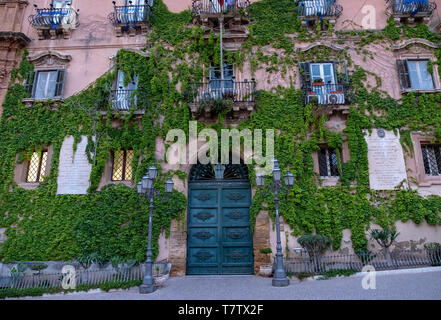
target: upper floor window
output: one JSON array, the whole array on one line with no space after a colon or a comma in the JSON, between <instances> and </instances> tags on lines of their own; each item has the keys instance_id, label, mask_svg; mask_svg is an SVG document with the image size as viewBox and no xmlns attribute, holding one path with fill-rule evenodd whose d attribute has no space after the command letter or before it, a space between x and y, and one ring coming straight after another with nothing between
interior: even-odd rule
<instances>
[{"instance_id":1,"label":"upper floor window","mask_svg":"<svg viewBox=\"0 0 441 320\"><path fill-rule=\"evenodd\" d=\"M27 175L26 182L32 183L39 182L43 182L46 169L47 159L48 154L47 150L43 150L40 152L33 152L29 165L27 172Z\"/></svg>"},{"instance_id":2,"label":"upper floor window","mask_svg":"<svg viewBox=\"0 0 441 320\"><path fill-rule=\"evenodd\" d=\"M68 8L72 6L72 0L52 0L52 4L54 8Z\"/></svg>"},{"instance_id":3,"label":"upper floor window","mask_svg":"<svg viewBox=\"0 0 441 320\"><path fill-rule=\"evenodd\" d=\"M118 70L117 78L115 83L115 87L112 91L112 105L114 109L119 110L128 110L132 107L137 105L136 91L138 83L138 77L135 75L132 76L131 79L127 79L127 77L122 70Z\"/></svg>"},{"instance_id":4,"label":"upper floor window","mask_svg":"<svg viewBox=\"0 0 441 320\"><path fill-rule=\"evenodd\" d=\"M405 59L403 60L397 60L397 64L398 72L401 88L403 90L430 90L435 89L434 79L432 73L428 69L429 63L429 59Z\"/></svg>"},{"instance_id":5,"label":"upper floor window","mask_svg":"<svg viewBox=\"0 0 441 320\"><path fill-rule=\"evenodd\" d=\"M132 180L132 162L134 155L134 150L120 150L114 152L113 155L112 181L127 181Z\"/></svg>"},{"instance_id":6,"label":"upper floor window","mask_svg":"<svg viewBox=\"0 0 441 320\"><path fill-rule=\"evenodd\" d=\"M348 80L346 63L342 61L338 62L334 61L332 62L326 62L314 63L306 62L300 63L301 79L302 87L305 92L306 103L311 103L314 99L321 105L338 105L345 104L348 100Z\"/></svg>"},{"instance_id":7,"label":"upper floor window","mask_svg":"<svg viewBox=\"0 0 441 320\"><path fill-rule=\"evenodd\" d=\"M297 5L298 14L301 17L302 23L304 26L312 25L317 22L323 25L322 23L325 18L330 24L335 24L338 17L342 14L343 8L342 6L337 4L335 0L300 0Z\"/></svg>"},{"instance_id":8,"label":"upper floor window","mask_svg":"<svg viewBox=\"0 0 441 320\"><path fill-rule=\"evenodd\" d=\"M49 8L40 8L35 5L36 13L29 16L28 19L32 27L36 29L39 39L39 40L50 39L56 39L60 36L62 36L66 39L70 37L72 30L78 27L79 24L78 15L79 10L75 10L72 6L72 0L52 0Z\"/></svg>"},{"instance_id":9,"label":"upper floor window","mask_svg":"<svg viewBox=\"0 0 441 320\"><path fill-rule=\"evenodd\" d=\"M323 177L333 177L340 176L339 168L338 164L338 160L337 156L336 149L332 148L321 147L319 151L318 152L318 159L320 176Z\"/></svg>"},{"instance_id":10,"label":"upper floor window","mask_svg":"<svg viewBox=\"0 0 441 320\"><path fill-rule=\"evenodd\" d=\"M421 146L422 154L424 165L426 175L435 176L441 176L441 144L422 144Z\"/></svg>"},{"instance_id":11,"label":"upper floor window","mask_svg":"<svg viewBox=\"0 0 441 320\"><path fill-rule=\"evenodd\" d=\"M39 99L62 98L63 96L65 79L66 73L65 69L60 69L58 70L42 70L36 71L28 76L26 83L26 88L32 98Z\"/></svg>"}]
</instances>

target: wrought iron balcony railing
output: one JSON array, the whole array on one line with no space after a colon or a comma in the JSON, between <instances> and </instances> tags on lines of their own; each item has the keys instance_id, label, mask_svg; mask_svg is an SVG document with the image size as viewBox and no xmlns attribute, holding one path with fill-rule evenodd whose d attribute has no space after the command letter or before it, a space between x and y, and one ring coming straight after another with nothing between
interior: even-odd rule
<instances>
[{"instance_id":1,"label":"wrought iron balcony railing","mask_svg":"<svg viewBox=\"0 0 441 320\"><path fill-rule=\"evenodd\" d=\"M115 110L125 111L135 107L137 107L138 101L136 93L135 90L119 89L117 90L112 90L111 93L111 108Z\"/></svg>"},{"instance_id":2,"label":"wrought iron balcony railing","mask_svg":"<svg viewBox=\"0 0 441 320\"><path fill-rule=\"evenodd\" d=\"M194 103L199 103L214 100L231 100L234 102L254 102L255 98L256 84L254 80L250 81L237 82L233 80L213 80L203 83L196 83L191 90L189 100Z\"/></svg>"},{"instance_id":3,"label":"wrought iron balcony railing","mask_svg":"<svg viewBox=\"0 0 441 320\"><path fill-rule=\"evenodd\" d=\"M412 17L417 16L423 16L430 15L434 12L438 5L434 2L430 2L427 0L386 0L389 4L385 12L389 15L407 15Z\"/></svg>"},{"instance_id":4,"label":"wrought iron balcony railing","mask_svg":"<svg viewBox=\"0 0 441 320\"><path fill-rule=\"evenodd\" d=\"M76 28L79 24L78 19L78 13L75 9L71 8L44 8L42 9L36 8L37 13L29 16L28 19L30 23L33 27L38 29L41 28L57 30L60 26L64 28L68 26L72 28Z\"/></svg>"},{"instance_id":5,"label":"wrought iron balcony railing","mask_svg":"<svg viewBox=\"0 0 441 320\"><path fill-rule=\"evenodd\" d=\"M341 105L350 104L353 99L352 94L350 91L350 86L346 84L328 84L320 83L316 84L312 84L303 87L305 98L305 103L307 104L315 102L321 105Z\"/></svg>"},{"instance_id":6,"label":"wrought iron balcony railing","mask_svg":"<svg viewBox=\"0 0 441 320\"><path fill-rule=\"evenodd\" d=\"M337 17L341 15L343 8L341 5L336 4L336 0L302 0L298 2L297 8L299 16L306 17L312 17L316 16L320 17L331 16Z\"/></svg>"},{"instance_id":7,"label":"wrought iron balcony railing","mask_svg":"<svg viewBox=\"0 0 441 320\"><path fill-rule=\"evenodd\" d=\"M137 23L148 22L152 14L152 7L147 4L145 5L138 5L118 6L114 6L114 11L109 14L108 18L112 24L117 25L123 24L128 25L136 25Z\"/></svg>"},{"instance_id":8,"label":"wrought iron balcony railing","mask_svg":"<svg viewBox=\"0 0 441 320\"><path fill-rule=\"evenodd\" d=\"M226 14L231 13L240 12L240 10L246 10L250 4L249 0L193 0L192 7L192 12L194 16L198 16L202 14L217 14L222 13Z\"/></svg>"}]
</instances>

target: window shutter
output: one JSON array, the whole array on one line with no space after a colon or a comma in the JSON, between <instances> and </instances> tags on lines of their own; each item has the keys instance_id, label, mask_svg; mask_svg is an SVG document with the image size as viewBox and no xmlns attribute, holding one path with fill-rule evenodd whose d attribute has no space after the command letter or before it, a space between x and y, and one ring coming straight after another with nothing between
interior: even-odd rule
<instances>
[{"instance_id":1,"label":"window shutter","mask_svg":"<svg viewBox=\"0 0 441 320\"><path fill-rule=\"evenodd\" d=\"M303 62L299 63L300 76L301 82L302 87L309 86L310 86L311 82L311 76L310 67L310 63L306 62Z\"/></svg>"},{"instance_id":2,"label":"window shutter","mask_svg":"<svg viewBox=\"0 0 441 320\"><path fill-rule=\"evenodd\" d=\"M318 152L319 171L321 177L322 176L328 176L327 164L326 153L326 149L320 149Z\"/></svg>"},{"instance_id":3,"label":"window shutter","mask_svg":"<svg viewBox=\"0 0 441 320\"><path fill-rule=\"evenodd\" d=\"M34 97L34 88L36 83L37 75L37 71L32 71L27 74L25 86L26 91L30 94L31 97Z\"/></svg>"},{"instance_id":4,"label":"window shutter","mask_svg":"<svg viewBox=\"0 0 441 320\"><path fill-rule=\"evenodd\" d=\"M398 75L400 83L401 89L407 89L411 88L411 84L410 79L407 62L407 60L397 60L397 67Z\"/></svg>"},{"instance_id":5,"label":"window shutter","mask_svg":"<svg viewBox=\"0 0 441 320\"><path fill-rule=\"evenodd\" d=\"M55 91L55 97L63 97L64 91L64 85L65 81L66 71L65 69L59 69L57 73L57 79Z\"/></svg>"}]
</instances>

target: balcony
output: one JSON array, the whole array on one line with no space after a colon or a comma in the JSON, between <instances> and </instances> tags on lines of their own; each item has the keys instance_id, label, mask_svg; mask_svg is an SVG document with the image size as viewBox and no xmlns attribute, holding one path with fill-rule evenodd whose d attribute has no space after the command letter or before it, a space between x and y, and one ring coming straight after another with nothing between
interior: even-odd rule
<instances>
[{"instance_id":1,"label":"balcony","mask_svg":"<svg viewBox=\"0 0 441 320\"><path fill-rule=\"evenodd\" d=\"M214 111L224 111L222 110L213 110L220 107L223 108L230 108L231 106L232 115L237 118L244 113L248 113L254 111L256 103L255 99L256 83L253 78L251 81L238 82L233 80L211 80L207 82L194 84L190 93L188 93L189 105L193 116L198 117L204 113L206 118L210 117Z\"/></svg>"},{"instance_id":2,"label":"balcony","mask_svg":"<svg viewBox=\"0 0 441 320\"><path fill-rule=\"evenodd\" d=\"M300 0L297 5L298 14L301 19L304 26L313 25L317 21L321 23L326 19L330 24L335 25L337 18L342 14L343 8L341 5L336 4L336 0Z\"/></svg>"},{"instance_id":3,"label":"balcony","mask_svg":"<svg viewBox=\"0 0 441 320\"><path fill-rule=\"evenodd\" d=\"M228 38L233 38L238 37L239 39L241 35L246 35L247 32L243 26L249 23L248 9L250 5L249 0L193 0L192 9L193 23L201 25L205 27L208 35L210 30L219 30L221 18L224 24L225 33L224 37L228 40Z\"/></svg>"},{"instance_id":4,"label":"balcony","mask_svg":"<svg viewBox=\"0 0 441 320\"><path fill-rule=\"evenodd\" d=\"M388 16L392 16L396 23L399 24L405 22L409 24L413 24L417 20L422 20L423 23L429 23L430 17L437 7L437 4L434 2L430 2L427 0L385 0L388 4L386 11Z\"/></svg>"},{"instance_id":5,"label":"balcony","mask_svg":"<svg viewBox=\"0 0 441 320\"><path fill-rule=\"evenodd\" d=\"M303 90L305 98L305 104L315 103L321 106L325 106L336 107L350 104L354 100L353 95L348 84L325 84L322 82L318 83L314 83L303 86Z\"/></svg>"},{"instance_id":6,"label":"balcony","mask_svg":"<svg viewBox=\"0 0 441 320\"><path fill-rule=\"evenodd\" d=\"M114 26L116 33L118 37L122 36L124 31L128 32L130 36L134 36L137 32L143 33L147 32L147 31L152 14L152 7L149 3L145 5L138 5L118 6L114 5L114 11L109 14L108 18Z\"/></svg>"},{"instance_id":7,"label":"balcony","mask_svg":"<svg viewBox=\"0 0 441 320\"><path fill-rule=\"evenodd\" d=\"M66 39L70 37L72 30L78 27L79 23L78 16L78 11L70 7L68 8L51 8L36 9L36 14L30 15L28 19L32 27L36 29L38 34L39 40L48 39L56 39L60 34Z\"/></svg>"}]
</instances>

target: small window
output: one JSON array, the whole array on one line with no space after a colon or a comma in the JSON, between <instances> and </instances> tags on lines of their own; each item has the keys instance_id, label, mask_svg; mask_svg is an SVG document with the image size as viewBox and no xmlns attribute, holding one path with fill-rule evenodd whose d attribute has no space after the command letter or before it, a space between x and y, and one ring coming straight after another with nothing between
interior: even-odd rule
<instances>
[{"instance_id":1,"label":"small window","mask_svg":"<svg viewBox=\"0 0 441 320\"><path fill-rule=\"evenodd\" d=\"M47 158L47 154L48 156L47 150L44 150L40 152L33 152L29 165L27 173L27 177L26 181L30 183L41 182L44 180L45 170L46 170Z\"/></svg>"},{"instance_id":2,"label":"small window","mask_svg":"<svg viewBox=\"0 0 441 320\"><path fill-rule=\"evenodd\" d=\"M435 88L434 84L434 80L432 74L428 70L429 60L407 60L397 60L397 64L400 83L402 90L430 90Z\"/></svg>"},{"instance_id":3,"label":"small window","mask_svg":"<svg viewBox=\"0 0 441 320\"><path fill-rule=\"evenodd\" d=\"M319 172L321 177L329 177L340 176L340 174L338 166L338 161L337 157L336 150L332 148L321 148L318 152Z\"/></svg>"},{"instance_id":4,"label":"small window","mask_svg":"<svg viewBox=\"0 0 441 320\"><path fill-rule=\"evenodd\" d=\"M132 180L132 162L134 154L134 150L122 150L114 152L113 157L112 181L127 181Z\"/></svg>"},{"instance_id":5,"label":"small window","mask_svg":"<svg viewBox=\"0 0 441 320\"><path fill-rule=\"evenodd\" d=\"M423 160L426 174L432 176L440 176L441 174L441 144L425 144L421 145Z\"/></svg>"},{"instance_id":6,"label":"small window","mask_svg":"<svg viewBox=\"0 0 441 320\"><path fill-rule=\"evenodd\" d=\"M63 68L59 70L52 70L36 71L28 76L26 83L26 88L32 98L41 99L47 99L59 97L63 96L65 77L66 72Z\"/></svg>"},{"instance_id":7,"label":"small window","mask_svg":"<svg viewBox=\"0 0 441 320\"><path fill-rule=\"evenodd\" d=\"M52 4L54 8L67 8L71 6L72 6L72 0L52 0Z\"/></svg>"}]
</instances>

